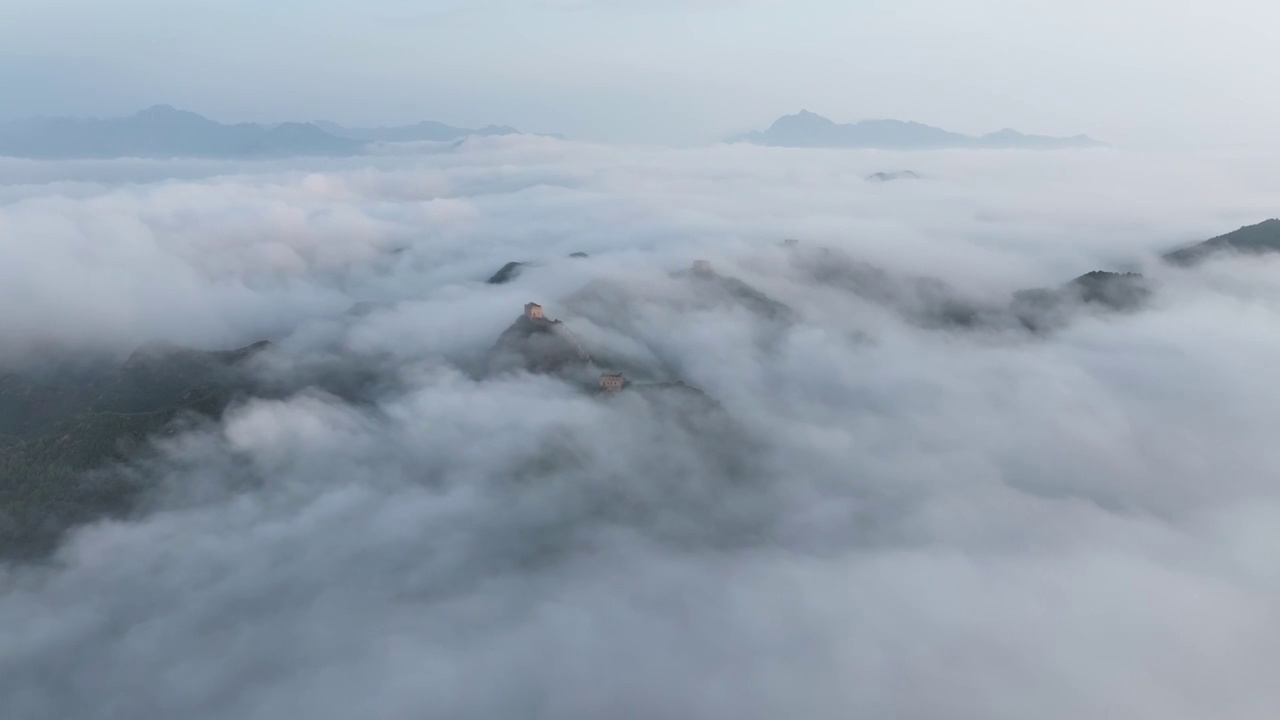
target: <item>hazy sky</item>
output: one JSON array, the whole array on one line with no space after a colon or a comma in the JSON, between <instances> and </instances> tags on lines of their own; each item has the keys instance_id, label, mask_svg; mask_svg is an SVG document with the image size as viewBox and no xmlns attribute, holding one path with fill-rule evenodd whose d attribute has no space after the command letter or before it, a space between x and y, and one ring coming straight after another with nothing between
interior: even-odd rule
<instances>
[{"instance_id":1,"label":"hazy sky","mask_svg":"<svg viewBox=\"0 0 1280 720\"><path fill-rule=\"evenodd\" d=\"M174 103L224 120L275 120L323 117L351 123L398 123L428 118L466 125L501 123L588 139L673 142L700 141L761 125L802 107L842 120L898 116L972 133L1012 126L1027 132L1092 135L1130 146L1256 145L1273 143L1271 128L1280 125L1273 29L1280 20L1280 6L1268 0L986 0L977 3L948 0L480 0L222 0L216 3L166 0L0 0L5 22L0 23L0 115L8 117L47 113L119 114L156 102Z\"/></svg>"}]
</instances>

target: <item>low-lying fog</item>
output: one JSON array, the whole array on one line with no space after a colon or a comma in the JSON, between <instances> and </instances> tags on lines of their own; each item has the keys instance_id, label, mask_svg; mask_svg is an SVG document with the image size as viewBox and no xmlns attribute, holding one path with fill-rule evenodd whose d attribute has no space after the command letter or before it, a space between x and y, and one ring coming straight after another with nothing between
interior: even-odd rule
<instances>
[{"instance_id":1,"label":"low-lying fog","mask_svg":"<svg viewBox=\"0 0 1280 720\"><path fill-rule=\"evenodd\" d=\"M739 146L686 150L604 147L517 136L294 168L282 163L0 162L0 370L27 373L67 356L117 364L147 341L223 350L271 340L258 372L301 378L317 366L367 370L381 381L357 402L319 388L236 402L221 420L166 439L132 470L153 488L135 515L78 528L47 561L0 565L0 716L7 718L736 718L1272 718L1280 704L1280 442L1280 257L1222 258L1188 270L1159 264L1158 253L1276 216L1280 185L1273 160L1130 154L1116 151L903 153L781 150ZM1058 286L1090 270L1142 270L1156 291L1141 311L1082 312L1054 332L932 326L812 272L826 262L869 262L892 278L937 277L973 303L1002 304L1017 289ZM631 391L601 398L566 376L475 369L528 300L647 382L686 382L708 396L696 402ZM783 307L691 290L685 270L698 258ZM484 282L508 261L530 263L508 284ZM869 183L868 175L909 169L922 178Z\"/></svg>"}]
</instances>

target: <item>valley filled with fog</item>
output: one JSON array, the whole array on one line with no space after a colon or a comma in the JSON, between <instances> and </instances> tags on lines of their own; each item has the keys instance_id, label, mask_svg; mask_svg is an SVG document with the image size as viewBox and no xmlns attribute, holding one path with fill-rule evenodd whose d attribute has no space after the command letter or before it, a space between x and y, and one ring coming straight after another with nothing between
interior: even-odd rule
<instances>
[{"instance_id":1,"label":"valley filled with fog","mask_svg":"<svg viewBox=\"0 0 1280 720\"><path fill-rule=\"evenodd\" d=\"M689 149L596 145L521 134L383 146L363 157L256 160L0 160L0 392L25 412L1 417L0 450L14 452L1 512L0 674L0 718L892 718L1272 718L1280 657L1280 443L1280 254L1224 252L1190 264L1160 256L1279 215L1273 157L1096 150L899 152L725 145ZM1092 271L1118 272L1122 295L1069 284ZM56 499L17 479L16 467L58 479ZM598 376L618 372L631 384L601 393ZM560 325L519 319L531 301Z\"/></svg>"}]
</instances>

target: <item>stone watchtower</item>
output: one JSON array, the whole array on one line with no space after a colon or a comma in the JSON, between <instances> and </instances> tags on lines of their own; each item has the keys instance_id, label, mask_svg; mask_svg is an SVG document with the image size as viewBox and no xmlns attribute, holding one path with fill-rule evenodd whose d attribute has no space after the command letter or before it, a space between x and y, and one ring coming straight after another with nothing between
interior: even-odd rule
<instances>
[{"instance_id":1,"label":"stone watchtower","mask_svg":"<svg viewBox=\"0 0 1280 720\"><path fill-rule=\"evenodd\" d=\"M710 261L703 259L699 259L694 262L692 268L694 273L700 275L708 275L712 274L712 267Z\"/></svg>"},{"instance_id":2,"label":"stone watchtower","mask_svg":"<svg viewBox=\"0 0 1280 720\"><path fill-rule=\"evenodd\" d=\"M542 306L536 303L530 302L525 305L524 312L527 319L534 320L539 320L544 319L544 315Z\"/></svg>"},{"instance_id":3,"label":"stone watchtower","mask_svg":"<svg viewBox=\"0 0 1280 720\"><path fill-rule=\"evenodd\" d=\"M617 392L623 389L626 383L626 379L621 373L613 374L606 373L601 375L599 380L600 390L608 393Z\"/></svg>"}]
</instances>

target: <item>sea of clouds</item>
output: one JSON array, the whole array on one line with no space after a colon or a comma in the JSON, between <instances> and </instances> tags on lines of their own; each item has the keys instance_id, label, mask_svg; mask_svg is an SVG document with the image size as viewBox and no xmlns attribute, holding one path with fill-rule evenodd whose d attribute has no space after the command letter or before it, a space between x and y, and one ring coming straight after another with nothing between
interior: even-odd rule
<instances>
[{"instance_id":1,"label":"sea of clouds","mask_svg":"<svg viewBox=\"0 0 1280 720\"><path fill-rule=\"evenodd\" d=\"M366 402L344 401L319 389L235 404L222 421L165 441L135 472L155 485L138 517L79 528L48 563L0 566L0 718L850 718L1273 718L1280 701L1280 351L1280 259L1229 258L1190 270L1159 267L1157 253L1275 216L1280 183L1268 158L1085 153L799 151L738 146L686 149L593 146L538 138L491 138L449 147L420 146L356 159L257 164L146 160L42 163L0 159L0 368L25 370L70 353L117 362L150 340L218 350L271 339L271 372L302 372L311 362L374 368L387 380ZM1003 302L1016 289L1058 285L1092 269L1144 269L1158 290L1150 307L1134 314L1083 314L1054 334L926 328L885 307L797 272L781 239L798 238L800 252L827 246L898 276L936 276L975 301ZM632 392L604 402L568 380L518 373L482 377L466 370L533 299L582 336L706 391L720 409L662 406ZM688 302L672 273L701 257L794 309L798 320L781 328L740 305ZM483 282L509 260L534 263L511 284ZM925 179L871 184L865 175L907 168ZM586 286L610 288L608 307L592 306Z\"/></svg>"}]
</instances>

